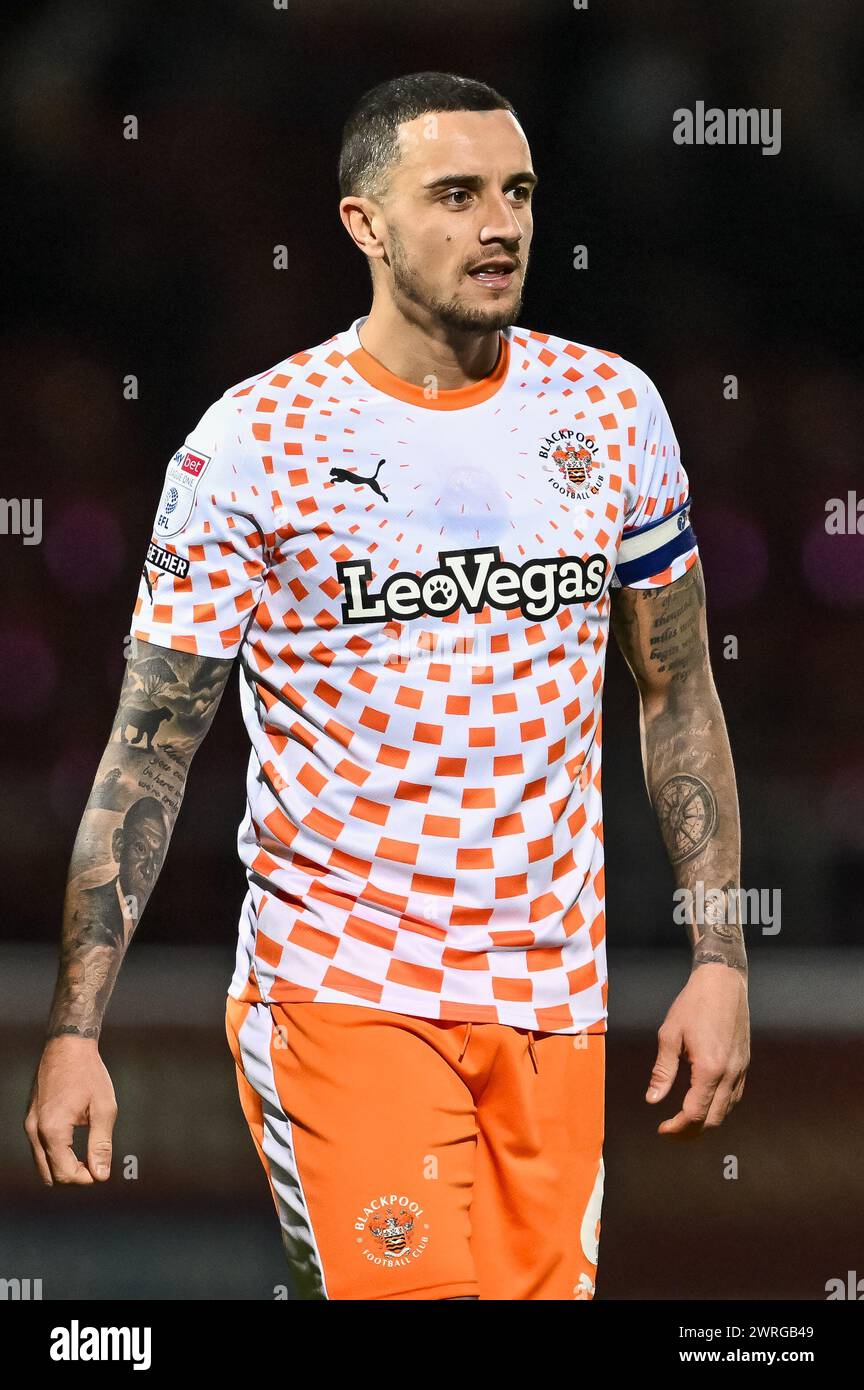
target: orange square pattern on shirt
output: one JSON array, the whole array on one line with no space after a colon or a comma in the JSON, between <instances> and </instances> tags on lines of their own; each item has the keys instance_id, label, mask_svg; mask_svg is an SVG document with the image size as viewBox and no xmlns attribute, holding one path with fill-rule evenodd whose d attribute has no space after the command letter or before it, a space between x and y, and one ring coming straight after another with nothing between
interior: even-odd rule
<instances>
[{"instance_id":1,"label":"orange square pattern on shirt","mask_svg":"<svg viewBox=\"0 0 864 1390\"><path fill-rule=\"evenodd\" d=\"M241 656L241 705L251 744L246 813L237 841L249 880L231 992L238 999L352 1001L442 1019L506 1022L543 1031L605 1031L607 998L601 781L602 691L610 602L608 585L624 530L646 526L680 507L689 493L674 434L653 382L616 354L515 327L506 331L507 371L500 388L461 410L397 398L371 383L356 326L225 393L186 442L210 457L188 524L162 546L190 562L185 579L149 567L153 597L142 579L132 632L148 642L206 655ZM603 554L608 565L604 591L593 601L565 602L539 618L518 603L401 619L344 622L338 564L368 560L367 592L374 598L395 573L422 576L439 567L439 553L488 547L514 567ZM563 430L588 436L595 448L585 500L550 457L549 437ZM666 585L696 562L695 548L646 580L645 587Z\"/></svg>"}]
</instances>

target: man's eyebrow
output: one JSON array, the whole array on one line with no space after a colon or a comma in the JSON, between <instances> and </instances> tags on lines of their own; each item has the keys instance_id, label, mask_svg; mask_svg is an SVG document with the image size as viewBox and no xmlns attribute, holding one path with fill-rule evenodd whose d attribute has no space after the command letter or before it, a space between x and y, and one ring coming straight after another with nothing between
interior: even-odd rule
<instances>
[{"instance_id":1,"label":"man's eyebrow","mask_svg":"<svg viewBox=\"0 0 864 1390\"><path fill-rule=\"evenodd\" d=\"M442 188L460 186L475 189L480 189L485 181L481 175L459 174L448 174L424 184L423 188L428 191L434 191ZM506 187L524 183L535 187L539 182L539 177L533 171L524 171L519 173L509 176L505 182Z\"/></svg>"}]
</instances>

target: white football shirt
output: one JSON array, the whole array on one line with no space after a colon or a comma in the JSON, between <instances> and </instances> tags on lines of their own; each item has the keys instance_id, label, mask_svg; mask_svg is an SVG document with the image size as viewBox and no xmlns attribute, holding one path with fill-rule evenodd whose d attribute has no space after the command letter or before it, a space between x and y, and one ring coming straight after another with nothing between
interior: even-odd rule
<instances>
[{"instance_id":1,"label":"white football shirt","mask_svg":"<svg viewBox=\"0 0 864 1390\"><path fill-rule=\"evenodd\" d=\"M404 383L361 347L363 316L337 335L231 388L209 408L169 463L134 611L133 635L166 648L240 660L241 709L251 743L245 815L237 839L248 882L230 994L243 1000L349 1002L436 1019L491 1021L555 1033L607 1030L601 762L601 702L612 586L668 585L697 561L686 476L664 403L646 373L614 353L515 326L501 332L498 363L488 378L455 391Z\"/></svg>"}]
</instances>

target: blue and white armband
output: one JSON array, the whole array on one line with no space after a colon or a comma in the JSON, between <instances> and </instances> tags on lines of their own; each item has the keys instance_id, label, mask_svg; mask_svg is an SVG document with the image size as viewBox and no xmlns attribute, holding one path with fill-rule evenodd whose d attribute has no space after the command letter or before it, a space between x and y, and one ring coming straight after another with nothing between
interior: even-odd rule
<instances>
[{"instance_id":1,"label":"blue and white armband","mask_svg":"<svg viewBox=\"0 0 864 1390\"><path fill-rule=\"evenodd\" d=\"M662 517L635 528L625 528L618 550L615 570L610 587L624 587L652 577L668 568L674 560L693 549L697 543L690 521L690 497L677 508Z\"/></svg>"}]
</instances>

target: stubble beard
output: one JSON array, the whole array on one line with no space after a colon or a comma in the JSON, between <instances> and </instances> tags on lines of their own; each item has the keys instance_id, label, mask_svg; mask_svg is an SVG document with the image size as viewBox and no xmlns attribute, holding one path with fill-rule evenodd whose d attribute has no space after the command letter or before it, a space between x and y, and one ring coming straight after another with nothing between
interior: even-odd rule
<instances>
[{"instance_id":1,"label":"stubble beard","mask_svg":"<svg viewBox=\"0 0 864 1390\"><path fill-rule=\"evenodd\" d=\"M395 292L410 302L417 305L433 315L442 323L459 332L477 333L503 329L515 324L521 314L526 265L524 269L517 299L487 306L467 305L459 299L442 300L424 288L419 274L412 269L406 257L401 239L395 229L391 228L390 261Z\"/></svg>"}]
</instances>

